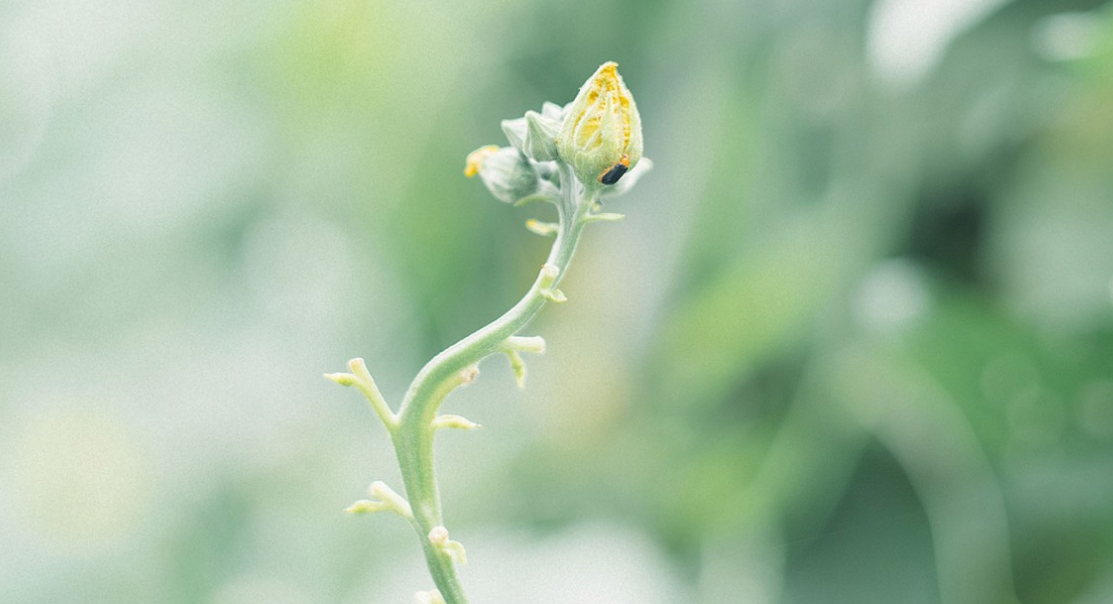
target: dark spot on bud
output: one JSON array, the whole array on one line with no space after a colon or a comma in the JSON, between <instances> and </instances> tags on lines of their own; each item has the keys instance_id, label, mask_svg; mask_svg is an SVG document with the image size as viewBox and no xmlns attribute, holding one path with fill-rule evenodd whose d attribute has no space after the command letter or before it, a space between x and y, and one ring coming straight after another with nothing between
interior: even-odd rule
<instances>
[{"instance_id":1,"label":"dark spot on bud","mask_svg":"<svg viewBox=\"0 0 1113 604\"><path fill-rule=\"evenodd\" d=\"M630 162L628 155L623 155L619 162L616 163L605 171L599 178L599 182L605 185L613 185L628 171Z\"/></svg>"}]
</instances>

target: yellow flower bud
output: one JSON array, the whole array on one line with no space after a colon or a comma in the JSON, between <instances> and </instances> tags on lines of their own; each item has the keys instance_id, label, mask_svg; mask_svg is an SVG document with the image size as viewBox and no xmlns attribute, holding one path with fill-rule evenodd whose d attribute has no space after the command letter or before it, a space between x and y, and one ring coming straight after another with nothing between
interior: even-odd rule
<instances>
[{"instance_id":1,"label":"yellow flower bud","mask_svg":"<svg viewBox=\"0 0 1113 604\"><path fill-rule=\"evenodd\" d=\"M633 98L618 72L616 63L608 62L603 64L583 86L565 114L560 132L557 138L557 149L561 159L572 166L579 180L586 184L613 185L642 158L643 144L640 117Z\"/></svg>"},{"instance_id":2,"label":"yellow flower bud","mask_svg":"<svg viewBox=\"0 0 1113 604\"><path fill-rule=\"evenodd\" d=\"M465 177L471 178L480 173L482 166L484 160L498 152L499 148L493 145L489 145L478 149L469 154L466 159L466 164L464 172Z\"/></svg>"},{"instance_id":3,"label":"yellow flower bud","mask_svg":"<svg viewBox=\"0 0 1113 604\"><path fill-rule=\"evenodd\" d=\"M466 161L465 176L470 177L478 174L491 193L502 202L514 204L539 192L541 182L536 168L520 151L512 147L500 148L488 145L469 154Z\"/></svg>"}]
</instances>

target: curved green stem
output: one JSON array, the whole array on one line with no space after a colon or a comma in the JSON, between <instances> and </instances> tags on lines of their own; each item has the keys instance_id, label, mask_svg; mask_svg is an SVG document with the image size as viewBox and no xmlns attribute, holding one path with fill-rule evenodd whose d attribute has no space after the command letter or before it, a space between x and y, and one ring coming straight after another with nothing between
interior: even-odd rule
<instances>
[{"instance_id":1,"label":"curved green stem","mask_svg":"<svg viewBox=\"0 0 1113 604\"><path fill-rule=\"evenodd\" d=\"M420 538L430 572L437 587L447 604L467 604L467 599L459 582L453 560L443 548L438 548L429 538L430 531L444 524L434 466L433 445L435 429L433 423L441 402L456 387L471 380L480 361L493 354L505 352L507 341L521 331L549 300L558 298L555 288L566 272L598 190L579 186L570 168L561 164L563 191L558 207L559 229L548 259L531 288L517 304L497 319L443 351L426 364L413 381L403 401L394 428L391 432L408 498L413 511L413 525Z\"/></svg>"}]
</instances>

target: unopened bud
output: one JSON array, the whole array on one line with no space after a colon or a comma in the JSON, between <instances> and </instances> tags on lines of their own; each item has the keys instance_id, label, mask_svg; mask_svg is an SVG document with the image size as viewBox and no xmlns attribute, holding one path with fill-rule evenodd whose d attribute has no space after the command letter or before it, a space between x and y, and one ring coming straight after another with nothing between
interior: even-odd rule
<instances>
[{"instance_id":1,"label":"unopened bud","mask_svg":"<svg viewBox=\"0 0 1113 604\"><path fill-rule=\"evenodd\" d=\"M336 383L346 387L350 387L356 383L356 376L346 373L332 373L330 374L324 374L324 377Z\"/></svg>"},{"instance_id":2,"label":"unopened bud","mask_svg":"<svg viewBox=\"0 0 1113 604\"><path fill-rule=\"evenodd\" d=\"M364 514L377 512L391 509L388 505L380 501L362 500L358 500L344 510L346 513L355 514Z\"/></svg>"},{"instance_id":3,"label":"unopened bud","mask_svg":"<svg viewBox=\"0 0 1113 604\"><path fill-rule=\"evenodd\" d=\"M467 564L467 559L466 552L464 547L460 542L451 540L446 528L442 526L437 526L432 529L428 535L428 538L432 545L446 555L454 562L458 564Z\"/></svg>"},{"instance_id":4,"label":"unopened bud","mask_svg":"<svg viewBox=\"0 0 1113 604\"><path fill-rule=\"evenodd\" d=\"M559 157L572 166L578 179L585 184L613 185L642 158L643 144L640 118L633 98L618 72L616 62L606 62L582 86L577 96L565 113L561 129L556 141Z\"/></svg>"},{"instance_id":5,"label":"unopened bud","mask_svg":"<svg viewBox=\"0 0 1113 604\"><path fill-rule=\"evenodd\" d=\"M513 119L502 120L500 125L510 145L516 149L524 153L524 144L527 132L527 126L525 117Z\"/></svg>"},{"instance_id":6,"label":"unopened bud","mask_svg":"<svg viewBox=\"0 0 1113 604\"><path fill-rule=\"evenodd\" d=\"M503 131L511 145L527 157L539 162L553 161L558 158L555 142L555 138L559 132L561 123L560 118L562 110L557 106L547 102L546 107L550 105L556 109L543 109L547 114L528 111L524 117L511 120L502 120L501 125Z\"/></svg>"},{"instance_id":7,"label":"unopened bud","mask_svg":"<svg viewBox=\"0 0 1113 604\"><path fill-rule=\"evenodd\" d=\"M499 148L493 145L489 145L480 148L470 153L467 157L464 173L465 177L469 178L473 177L481 172L483 162L489 157L497 153Z\"/></svg>"},{"instance_id":8,"label":"unopened bud","mask_svg":"<svg viewBox=\"0 0 1113 604\"><path fill-rule=\"evenodd\" d=\"M369 486L368 490L369 496L383 503L386 509L389 509L406 518L412 518L413 514L410 504L400 495L394 491L382 481L376 481Z\"/></svg>"},{"instance_id":9,"label":"unopened bud","mask_svg":"<svg viewBox=\"0 0 1113 604\"><path fill-rule=\"evenodd\" d=\"M539 178L537 172L526 157L513 147L500 148L492 151L490 147L484 147L468 155L468 164L464 174L479 174L484 183L494 196L504 202L513 204L538 192L539 188Z\"/></svg>"},{"instance_id":10,"label":"unopened bud","mask_svg":"<svg viewBox=\"0 0 1113 604\"><path fill-rule=\"evenodd\" d=\"M556 160L558 156L555 141L560 129L560 122L554 120L532 111L528 111L525 116L527 128L524 144L524 153L536 161L543 162Z\"/></svg>"},{"instance_id":11,"label":"unopened bud","mask_svg":"<svg viewBox=\"0 0 1113 604\"><path fill-rule=\"evenodd\" d=\"M543 103L541 114L542 116L555 121L559 124L563 121L563 117L565 113L565 107L547 101Z\"/></svg>"},{"instance_id":12,"label":"unopened bud","mask_svg":"<svg viewBox=\"0 0 1113 604\"><path fill-rule=\"evenodd\" d=\"M433 429L451 428L467 430L474 430L480 428L480 425L461 416L457 415L446 414L438 416L432 421L432 425Z\"/></svg>"}]
</instances>

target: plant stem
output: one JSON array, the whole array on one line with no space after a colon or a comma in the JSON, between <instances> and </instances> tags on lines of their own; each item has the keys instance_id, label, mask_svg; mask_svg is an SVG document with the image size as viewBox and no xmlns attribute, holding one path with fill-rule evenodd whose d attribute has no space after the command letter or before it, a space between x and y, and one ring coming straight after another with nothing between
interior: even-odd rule
<instances>
[{"instance_id":1,"label":"plant stem","mask_svg":"<svg viewBox=\"0 0 1113 604\"><path fill-rule=\"evenodd\" d=\"M559 229L546 263L546 268L556 267L556 276L543 270L525 296L513 307L497 319L443 351L426 364L414 379L403 401L392 436L408 499L413 511L413 525L419 536L432 577L446 604L468 604L457 576L454 563L447 553L432 543L428 535L434 527L443 526L442 511L434 466L433 445L435 429L432 424L441 403L451 390L475 377L471 370L485 357L505 351L506 341L520 332L544 305L563 276L572 258L587 216L595 201L596 189L584 189L576 180L570 168L560 163L563 191L558 207Z\"/></svg>"}]
</instances>

